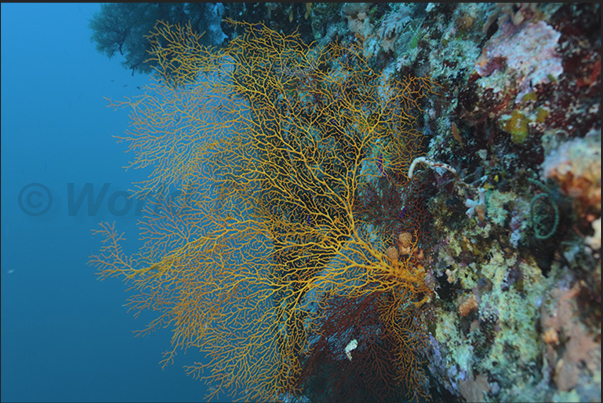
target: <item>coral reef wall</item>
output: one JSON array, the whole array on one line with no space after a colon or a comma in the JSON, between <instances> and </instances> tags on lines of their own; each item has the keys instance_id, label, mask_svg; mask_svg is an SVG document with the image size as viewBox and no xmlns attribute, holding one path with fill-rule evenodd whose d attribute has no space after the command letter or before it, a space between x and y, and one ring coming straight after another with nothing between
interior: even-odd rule
<instances>
[{"instance_id":1,"label":"coral reef wall","mask_svg":"<svg viewBox=\"0 0 603 403\"><path fill-rule=\"evenodd\" d=\"M448 170L421 164L416 169L430 171L432 193L425 203L431 215L433 237L426 267L435 296L429 308L430 348L426 351L433 397L461 401L600 401L601 283L600 236L601 220L601 13L600 4L398 4L349 3L311 5L311 36L321 45L334 40L364 38L365 53L374 57L375 65L391 76L429 76L444 87L439 96L432 96L420 127L429 144L426 160L451 166Z\"/></svg>"}]
</instances>

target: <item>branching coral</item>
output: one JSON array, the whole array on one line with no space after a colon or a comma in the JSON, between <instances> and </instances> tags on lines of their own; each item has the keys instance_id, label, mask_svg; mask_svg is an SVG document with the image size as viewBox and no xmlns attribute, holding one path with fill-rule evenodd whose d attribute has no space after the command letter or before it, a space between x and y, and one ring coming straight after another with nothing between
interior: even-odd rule
<instances>
[{"instance_id":1,"label":"branching coral","mask_svg":"<svg viewBox=\"0 0 603 403\"><path fill-rule=\"evenodd\" d=\"M311 353L305 360L299 383L312 401L346 401L350 402L418 400L427 398L422 352L425 348L427 337L422 324L423 310L416 310L411 302L413 296L400 289L387 292L371 293L358 298L336 296L322 300L320 306L321 315L317 320L317 336L311 340ZM345 346L349 339L356 341L352 359L345 358L347 353Z\"/></svg>"},{"instance_id":2,"label":"branching coral","mask_svg":"<svg viewBox=\"0 0 603 403\"><path fill-rule=\"evenodd\" d=\"M339 295L354 301L374 295L404 295L404 299L380 306L393 333L411 330L415 325L402 325L411 315L397 319L396 307L408 305L418 309L428 298L423 269L412 254L394 263L385 255L386 242L375 238L367 225L355 213L358 189L370 176L362 167L375 162L371 151L394 138L409 145L417 135L415 122L421 99L431 92L433 84L429 78L407 77L399 81L383 80L383 75L372 69L359 43L346 46L336 42L324 48L308 48L297 35L278 34L263 25L227 21L245 32L219 51L202 47L189 27L176 27L160 23L151 38L159 79L141 98L112 104L132 108L133 129L122 138L136 154L132 167L153 167L152 174L138 189L142 193L180 188L187 198L159 201L160 208L149 208L143 225L144 247L133 259L124 256L120 246L121 238L109 224L101 228L108 238L102 252L90 260L99 267L101 276L122 276L139 292L130 302L137 312L149 308L159 315L145 331L164 326L172 328L172 350L165 354L164 365L171 362L178 348L201 350L210 361L187 366L187 373L213 383L214 389L208 398L245 389L250 400L272 400L301 394L298 381L305 356L309 355L322 313L316 306L323 296ZM407 377L414 364L403 364L417 352L411 348L393 358L396 377ZM355 366L365 345L360 338Z\"/></svg>"},{"instance_id":3,"label":"branching coral","mask_svg":"<svg viewBox=\"0 0 603 403\"><path fill-rule=\"evenodd\" d=\"M354 208L359 220L373 226L382 239L389 240L402 232L417 232L422 244L429 242L429 222L430 218L424 197L427 187L425 180L421 179L412 181L404 180L398 182L386 177L381 177L374 181L364 184L360 189L358 199L355 203Z\"/></svg>"}]
</instances>

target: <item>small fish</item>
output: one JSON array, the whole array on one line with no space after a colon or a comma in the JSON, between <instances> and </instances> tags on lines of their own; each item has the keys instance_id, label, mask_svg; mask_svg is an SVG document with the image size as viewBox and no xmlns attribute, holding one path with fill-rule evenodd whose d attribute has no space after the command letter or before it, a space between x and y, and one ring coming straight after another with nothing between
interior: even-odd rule
<instances>
[{"instance_id":1,"label":"small fish","mask_svg":"<svg viewBox=\"0 0 603 403\"><path fill-rule=\"evenodd\" d=\"M464 146L464 144L458 130L455 125L456 124L452 123L452 133L455 139L460 143L463 148Z\"/></svg>"},{"instance_id":2,"label":"small fish","mask_svg":"<svg viewBox=\"0 0 603 403\"><path fill-rule=\"evenodd\" d=\"M312 3L305 3L306 7L306 14L305 12L304 18L307 19L311 16L312 8Z\"/></svg>"},{"instance_id":3,"label":"small fish","mask_svg":"<svg viewBox=\"0 0 603 403\"><path fill-rule=\"evenodd\" d=\"M383 176L387 177L386 173L384 172L382 162L383 164L383 158L382 154L379 154L377 161L377 165L380 171Z\"/></svg>"},{"instance_id":4,"label":"small fish","mask_svg":"<svg viewBox=\"0 0 603 403\"><path fill-rule=\"evenodd\" d=\"M405 206L402 210L399 216L400 220L401 218L402 220L407 211L407 207Z\"/></svg>"}]
</instances>

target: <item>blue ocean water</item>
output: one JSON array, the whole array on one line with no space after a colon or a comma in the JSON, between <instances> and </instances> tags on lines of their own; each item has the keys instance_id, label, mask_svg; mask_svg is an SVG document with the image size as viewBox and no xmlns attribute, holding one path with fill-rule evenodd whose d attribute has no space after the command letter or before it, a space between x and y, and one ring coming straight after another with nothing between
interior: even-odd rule
<instances>
[{"instance_id":1,"label":"blue ocean water","mask_svg":"<svg viewBox=\"0 0 603 403\"><path fill-rule=\"evenodd\" d=\"M120 279L98 281L94 269L87 264L90 255L98 251L101 238L91 236L91 230L101 221L115 222L119 231L126 231L130 250L136 250L136 212L118 200L111 206L110 196L133 187L130 183L145 178L145 172L122 169L132 156L124 153L126 146L110 136L122 134L128 125L127 111L108 108L106 97L120 100L125 96L135 96L148 77L125 70L117 57L111 60L95 50L87 23L100 8L100 4L1 4L1 367L1 401L200 401L205 394L205 385L185 375L182 366L200 358L191 353L178 355L175 364L162 370L158 363L169 344L170 334L167 330L136 339L131 331L143 328L148 317L134 318L123 305L128 295ZM78 199L84 191L91 190L96 198L105 184L110 184L106 196L90 206L86 200L77 208Z\"/></svg>"}]
</instances>

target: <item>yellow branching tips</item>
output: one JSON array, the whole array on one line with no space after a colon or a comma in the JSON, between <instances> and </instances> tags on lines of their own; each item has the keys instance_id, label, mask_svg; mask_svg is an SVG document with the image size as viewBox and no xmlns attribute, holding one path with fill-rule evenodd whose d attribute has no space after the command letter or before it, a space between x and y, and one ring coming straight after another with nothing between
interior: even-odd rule
<instances>
[{"instance_id":1,"label":"yellow branching tips","mask_svg":"<svg viewBox=\"0 0 603 403\"><path fill-rule=\"evenodd\" d=\"M392 80L372 68L362 52L362 44L345 46L335 43L323 48L306 46L296 34L287 37L259 24L227 21L244 26L247 32L219 50L203 48L190 28L159 24L150 39L154 45L152 56L159 67L157 80L140 98L111 104L131 108L132 126L123 138L135 155L132 168L151 167L150 178L139 186L140 195L157 194L157 205L149 206L141 228L145 245L137 255L126 259L120 247L121 236L108 223L101 226L107 238L100 254L91 258L102 276L124 276L138 292L129 303L137 312L148 308L159 315L143 332L166 326L173 331L172 348L164 357L164 364L171 363L178 349L202 351L203 361L186 367L188 373L212 383L210 398L225 393L246 400L275 400L300 392L298 380L322 315L319 302L324 297L362 298L373 293L390 296L397 306L420 306L428 297L415 234L409 253L394 261L385 254L389 245L353 213L361 185L386 169L403 177L416 154L420 136L414 127L421 100L432 91L433 83L427 78L406 77ZM392 317L388 330L403 334L397 312L382 310L381 317ZM171 198L167 195L178 188L180 196ZM399 353L402 361L415 354Z\"/></svg>"}]
</instances>

